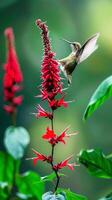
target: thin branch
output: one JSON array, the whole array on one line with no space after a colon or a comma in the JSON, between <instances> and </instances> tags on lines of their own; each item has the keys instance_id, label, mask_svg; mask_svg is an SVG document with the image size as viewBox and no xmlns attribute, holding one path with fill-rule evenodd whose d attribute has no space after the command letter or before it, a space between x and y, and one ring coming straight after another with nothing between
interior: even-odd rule
<instances>
[{"instance_id":1,"label":"thin branch","mask_svg":"<svg viewBox=\"0 0 112 200\"><path fill-rule=\"evenodd\" d=\"M55 145L52 145L51 158L52 158L51 161L52 170L55 172L57 179L57 180L54 192L56 192L59 184L60 178L59 173L58 175L58 170L56 170L53 168L54 164L54 149ZM54 132L54 120L53 122L54 116L54 112L52 109L52 113L51 126L51 127Z\"/></svg>"},{"instance_id":2,"label":"thin branch","mask_svg":"<svg viewBox=\"0 0 112 200\"><path fill-rule=\"evenodd\" d=\"M16 110L12 113L11 118L12 116L12 125L15 126L16 126Z\"/></svg>"},{"instance_id":3,"label":"thin branch","mask_svg":"<svg viewBox=\"0 0 112 200\"><path fill-rule=\"evenodd\" d=\"M60 179L59 173L58 175L58 171L55 171L57 179L55 190L56 193L59 183Z\"/></svg>"},{"instance_id":4,"label":"thin branch","mask_svg":"<svg viewBox=\"0 0 112 200\"><path fill-rule=\"evenodd\" d=\"M52 113L51 126L51 127L54 132L54 120L53 122L54 118L54 111L52 109Z\"/></svg>"}]
</instances>

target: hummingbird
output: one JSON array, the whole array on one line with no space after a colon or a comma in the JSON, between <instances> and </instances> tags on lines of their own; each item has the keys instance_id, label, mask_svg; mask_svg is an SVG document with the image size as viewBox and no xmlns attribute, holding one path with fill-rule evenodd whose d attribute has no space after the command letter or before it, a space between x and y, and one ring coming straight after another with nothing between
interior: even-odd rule
<instances>
[{"instance_id":1,"label":"hummingbird","mask_svg":"<svg viewBox=\"0 0 112 200\"><path fill-rule=\"evenodd\" d=\"M66 57L60 60L59 61L61 70L64 74L67 79L68 83L68 85L70 85L72 81L72 74L78 64L79 64L86 59L98 48L97 42L98 36L99 38L99 33L97 33L91 37L81 46L82 45L78 42L71 42L67 40L63 40L70 44L72 52Z\"/></svg>"}]
</instances>

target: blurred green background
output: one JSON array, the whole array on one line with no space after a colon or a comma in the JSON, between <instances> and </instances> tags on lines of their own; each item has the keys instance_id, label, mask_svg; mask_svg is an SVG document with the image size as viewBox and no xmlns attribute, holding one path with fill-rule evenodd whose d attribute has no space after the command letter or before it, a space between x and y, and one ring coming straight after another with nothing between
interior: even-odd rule
<instances>
[{"instance_id":1,"label":"blurred green background","mask_svg":"<svg viewBox=\"0 0 112 200\"><path fill-rule=\"evenodd\" d=\"M66 145L60 144L56 149L56 160L58 161L63 159L73 153L77 155L81 149L88 148L97 148L102 149L105 154L111 153L112 143L112 99L108 100L85 124L82 120L82 117L87 104L92 94L100 82L111 74L112 70L112 0L106 0L48 0L0 0L0 83L1 87L0 98L0 147L3 148L3 137L5 128L11 124L9 116L3 111L3 92L2 88L3 70L3 64L5 61L6 54L4 32L5 27L13 26L16 39L16 49L24 76L24 86L23 91L24 97L24 101L22 105L19 109L18 118L18 125L23 125L29 130L31 137L31 142L29 148L26 153L25 157L29 157L33 155L31 148L34 148L43 153L49 153L50 151L49 145L42 141L41 136L45 131L45 127L49 125L49 121L45 119L37 120L31 113L35 112L35 109L40 100L34 97L40 92L37 87L40 83L40 69L43 53L43 49L39 31L35 24L35 19L40 18L44 21L46 21L50 31L50 36L52 43L52 48L56 55L57 59L67 56L70 52L69 46L61 38L65 38L71 41L78 41L82 43L89 37L97 32L100 32L100 37L98 41L99 45L98 50L85 61L78 66L73 75L73 82L66 97L67 100L75 99L75 102L71 104L67 109L60 109L56 112L55 123L55 128L58 134L66 127L71 124L71 131L77 130L80 133L76 136L71 138ZM91 200L94 200L109 192L112 188L112 182L109 180L98 179L89 175L84 167L80 166L75 168L74 173L66 169L67 177L62 178L61 186L71 188L74 192L82 194L86 196ZM39 162L36 168L34 168L32 162L28 161L23 158L22 171L33 169L40 173L43 176L49 173L49 167ZM47 185L47 189L51 186Z\"/></svg>"}]
</instances>

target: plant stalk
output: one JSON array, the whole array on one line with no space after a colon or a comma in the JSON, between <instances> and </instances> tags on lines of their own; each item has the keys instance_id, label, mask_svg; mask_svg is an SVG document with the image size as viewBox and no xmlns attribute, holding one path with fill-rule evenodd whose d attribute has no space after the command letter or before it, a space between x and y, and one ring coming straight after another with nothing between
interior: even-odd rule
<instances>
[{"instance_id":1,"label":"plant stalk","mask_svg":"<svg viewBox=\"0 0 112 200\"><path fill-rule=\"evenodd\" d=\"M13 126L16 126L16 110L12 113L11 118L12 116L12 122Z\"/></svg>"},{"instance_id":2,"label":"plant stalk","mask_svg":"<svg viewBox=\"0 0 112 200\"><path fill-rule=\"evenodd\" d=\"M55 145L52 145L51 159L52 160L51 163L52 168L55 173L57 178L56 185L54 191L55 192L56 192L59 184L60 178L59 173L58 175L58 170L56 170L52 167L54 167L54 149ZM51 128L53 132L54 130L54 120L53 122L54 116L54 112L52 109L52 115L51 124Z\"/></svg>"}]
</instances>

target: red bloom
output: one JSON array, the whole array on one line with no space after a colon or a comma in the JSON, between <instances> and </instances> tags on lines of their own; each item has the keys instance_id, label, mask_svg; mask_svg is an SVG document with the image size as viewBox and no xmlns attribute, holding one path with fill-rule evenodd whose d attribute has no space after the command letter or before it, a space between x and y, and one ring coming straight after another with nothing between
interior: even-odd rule
<instances>
[{"instance_id":1,"label":"red bloom","mask_svg":"<svg viewBox=\"0 0 112 200\"><path fill-rule=\"evenodd\" d=\"M18 97L14 97L13 100L14 105L21 105L23 98L22 96L16 96Z\"/></svg>"},{"instance_id":2,"label":"red bloom","mask_svg":"<svg viewBox=\"0 0 112 200\"><path fill-rule=\"evenodd\" d=\"M71 156L69 157L63 161L59 163L58 164L53 166L53 169L59 171L57 170L61 169L65 167L67 167L71 170L74 170L74 166L76 166L76 164L74 163L68 163L68 161L73 157Z\"/></svg>"},{"instance_id":3,"label":"red bloom","mask_svg":"<svg viewBox=\"0 0 112 200\"><path fill-rule=\"evenodd\" d=\"M34 165L36 165L38 160L43 161L47 161L49 164L51 161L51 156L48 157L42 154L41 154L38 152L34 150L33 151L36 155L36 157L32 158L33 160Z\"/></svg>"},{"instance_id":4,"label":"red bloom","mask_svg":"<svg viewBox=\"0 0 112 200\"><path fill-rule=\"evenodd\" d=\"M37 108L38 111L36 115L37 118L42 117L43 117L47 118L52 119L53 116L52 115L50 112L46 112L39 104Z\"/></svg>"},{"instance_id":5,"label":"red bloom","mask_svg":"<svg viewBox=\"0 0 112 200\"><path fill-rule=\"evenodd\" d=\"M59 107L64 106L66 108L68 105L68 103L64 101L64 97L62 97L62 98L58 100L54 99L50 101L49 100L49 104L53 111L54 110L55 110Z\"/></svg>"},{"instance_id":6,"label":"red bloom","mask_svg":"<svg viewBox=\"0 0 112 200\"><path fill-rule=\"evenodd\" d=\"M65 137L70 137L70 135L69 135L65 132L69 129L67 128L58 136L57 137L57 142L61 142L65 144L65 139L64 141Z\"/></svg>"},{"instance_id":7,"label":"red bloom","mask_svg":"<svg viewBox=\"0 0 112 200\"><path fill-rule=\"evenodd\" d=\"M7 55L7 60L5 65L4 66L5 73L3 81L4 91L4 100L10 105L5 105L4 108L7 111L5 112L11 113L15 111L16 107L22 103L22 96L18 96L18 97L15 96L15 92L17 92L21 90L21 86L19 85L23 80L22 74L20 68L16 53L14 46L14 38L13 29L11 28L7 28L4 33L6 37L7 41L7 46L8 50Z\"/></svg>"},{"instance_id":8,"label":"red bloom","mask_svg":"<svg viewBox=\"0 0 112 200\"><path fill-rule=\"evenodd\" d=\"M56 135L53 130L50 130L49 127L48 127L45 134L42 136L43 139L48 140L50 144L55 145L56 143Z\"/></svg>"},{"instance_id":9,"label":"red bloom","mask_svg":"<svg viewBox=\"0 0 112 200\"><path fill-rule=\"evenodd\" d=\"M4 105L4 110L8 113L13 113L15 111L15 107L14 107L11 105Z\"/></svg>"},{"instance_id":10,"label":"red bloom","mask_svg":"<svg viewBox=\"0 0 112 200\"><path fill-rule=\"evenodd\" d=\"M41 73L42 75L41 77L43 82L42 83L42 88L41 92L43 100L44 99L48 99L52 100L57 94L62 92L62 85L60 79L59 72L60 72L58 64L58 62L53 58L55 54L51 51L51 48L49 38L49 34L48 29L45 23L43 23L39 18L36 22L37 26L42 30L42 33L41 33L43 41L44 47L44 56L43 60Z\"/></svg>"},{"instance_id":11,"label":"red bloom","mask_svg":"<svg viewBox=\"0 0 112 200\"><path fill-rule=\"evenodd\" d=\"M47 133L43 134L42 138L46 140L48 140L48 141L51 145L55 145L60 142L64 143L65 145L65 140L63 140L67 137L69 137L76 134L77 133L69 134L66 133L68 129L67 127L59 136L54 133L54 131L49 129L49 126L46 130L46 132Z\"/></svg>"}]
</instances>

